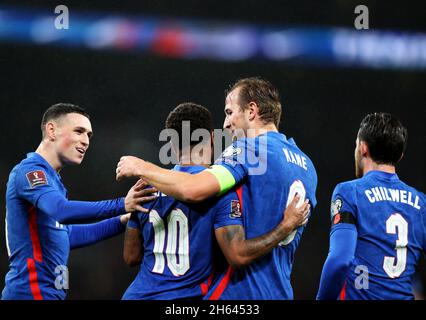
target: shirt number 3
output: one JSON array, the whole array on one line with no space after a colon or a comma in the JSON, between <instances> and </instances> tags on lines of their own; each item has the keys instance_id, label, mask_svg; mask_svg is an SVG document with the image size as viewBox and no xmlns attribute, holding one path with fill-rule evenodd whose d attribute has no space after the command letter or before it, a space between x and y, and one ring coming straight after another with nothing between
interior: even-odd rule
<instances>
[{"instance_id":1,"label":"shirt number 3","mask_svg":"<svg viewBox=\"0 0 426 320\"><path fill-rule=\"evenodd\" d=\"M404 271L406 267L407 256L408 234L408 223L399 213L395 213L390 216L386 222L386 232L389 234L397 234L398 236L395 247L397 258L393 257L385 256L384 258L383 267L385 271L390 278L396 278L400 276Z\"/></svg>"}]
</instances>

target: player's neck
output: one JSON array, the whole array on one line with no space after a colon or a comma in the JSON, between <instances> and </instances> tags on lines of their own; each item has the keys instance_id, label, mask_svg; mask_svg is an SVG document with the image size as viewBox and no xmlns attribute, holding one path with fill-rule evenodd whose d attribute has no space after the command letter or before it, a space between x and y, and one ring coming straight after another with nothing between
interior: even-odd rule
<instances>
[{"instance_id":1,"label":"player's neck","mask_svg":"<svg viewBox=\"0 0 426 320\"><path fill-rule=\"evenodd\" d=\"M378 164L371 160L369 161L367 161L364 166L363 173L364 175L371 171L380 171L393 174L397 172L396 171L395 166L384 164Z\"/></svg>"},{"instance_id":2,"label":"player's neck","mask_svg":"<svg viewBox=\"0 0 426 320\"><path fill-rule=\"evenodd\" d=\"M179 166L183 167L190 166L202 166L207 168L210 167L210 164L200 163L193 162L187 163L181 163L180 161Z\"/></svg>"},{"instance_id":3,"label":"player's neck","mask_svg":"<svg viewBox=\"0 0 426 320\"><path fill-rule=\"evenodd\" d=\"M264 134L268 132L278 132L277 128L274 123L271 123L267 124L259 124L255 125L247 130L247 138L254 138L262 134Z\"/></svg>"},{"instance_id":4,"label":"player's neck","mask_svg":"<svg viewBox=\"0 0 426 320\"><path fill-rule=\"evenodd\" d=\"M200 166L209 167L210 165L210 156L204 155L200 156L191 154L192 153L184 153L180 156L179 161L179 165L182 166Z\"/></svg>"},{"instance_id":5,"label":"player's neck","mask_svg":"<svg viewBox=\"0 0 426 320\"><path fill-rule=\"evenodd\" d=\"M44 141L42 141L38 147L35 152L44 158L56 172L59 172L62 168L62 164L60 160L59 159L58 155L52 152L52 148L48 146L48 142Z\"/></svg>"}]
</instances>

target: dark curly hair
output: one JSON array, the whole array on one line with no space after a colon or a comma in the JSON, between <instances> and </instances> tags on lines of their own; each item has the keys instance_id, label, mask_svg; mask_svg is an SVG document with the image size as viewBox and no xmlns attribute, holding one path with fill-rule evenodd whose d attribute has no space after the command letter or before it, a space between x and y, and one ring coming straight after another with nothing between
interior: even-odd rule
<instances>
[{"instance_id":1,"label":"dark curly hair","mask_svg":"<svg viewBox=\"0 0 426 320\"><path fill-rule=\"evenodd\" d=\"M178 105L168 116L166 120L165 125L166 129L173 129L178 133L179 137L179 148L181 151L182 145L182 130L184 126L189 126L189 131L191 136L194 131L198 129L205 129L212 133L213 129L212 117L211 112L206 108L198 104L191 102L186 102ZM191 139L190 144L192 146L200 142L198 141L192 141Z\"/></svg>"},{"instance_id":2,"label":"dark curly hair","mask_svg":"<svg viewBox=\"0 0 426 320\"><path fill-rule=\"evenodd\" d=\"M388 113L370 113L362 120L358 134L358 139L365 142L368 145L370 154L373 161L379 164L385 164L396 165L401 158L406 148L408 135L407 130L397 118Z\"/></svg>"}]
</instances>

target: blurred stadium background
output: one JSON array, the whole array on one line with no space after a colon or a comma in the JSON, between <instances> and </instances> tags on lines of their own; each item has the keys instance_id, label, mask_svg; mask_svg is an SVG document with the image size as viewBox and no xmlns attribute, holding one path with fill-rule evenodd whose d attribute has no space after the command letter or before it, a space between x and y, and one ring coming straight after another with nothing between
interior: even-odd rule
<instances>
[{"instance_id":1,"label":"blurred stadium background","mask_svg":"<svg viewBox=\"0 0 426 320\"><path fill-rule=\"evenodd\" d=\"M425 133L426 107L426 10L423 2L330 0L324 1L120 1L0 1L0 108L1 112L0 207L5 208L4 197L8 173L28 152L36 148L40 140L39 122L46 107L58 102L69 102L81 105L91 113L94 132L90 150L81 166L67 168L61 173L71 199L90 200L105 199L125 194L133 181L116 183L115 167L120 155L132 154L159 163L158 154L161 145L158 135L171 108L184 101L193 101L203 104L213 112L216 127L221 127L223 119L224 89L237 78L255 75L267 78L278 87L282 95L283 111L281 131L294 138L298 144L315 162L319 178L317 196L319 203L306 230L296 256L293 274L293 285L296 299L314 299L324 261L328 252L329 204L332 190L337 183L354 177L353 148L359 123L367 112L386 111L397 115L409 130L408 150L397 171L402 180L421 190L426 191ZM119 299L138 270L127 268L122 259L122 235L90 247L73 251L70 256L70 287L68 299ZM357 31L354 27L354 9L359 4L368 5L370 30ZM55 30L54 25L54 8L61 4L68 6L70 17L68 30ZM1 288L8 268L4 234L2 230L0 257ZM417 286L420 294L426 281L425 261L419 267ZM4 230L5 209L1 210L0 229Z\"/></svg>"}]
</instances>

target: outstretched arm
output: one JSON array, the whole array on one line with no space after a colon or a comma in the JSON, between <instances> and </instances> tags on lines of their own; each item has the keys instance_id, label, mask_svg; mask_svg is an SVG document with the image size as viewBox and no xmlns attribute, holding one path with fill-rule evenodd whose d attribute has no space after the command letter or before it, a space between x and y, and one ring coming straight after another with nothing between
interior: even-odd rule
<instances>
[{"instance_id":1,"label":"outstretched arm","mask_svg":"<svg viewBox=\"0 0 426 320\"><path fill-rule=\"evenodd\" d=\"M216 176L207 171L196 174L192 174L164 169L151 163L132 156L123 156L117 166L116 175L117 180L127 177L139 177L144 179L148 184L153 186L162 192L181 201L190 202L197 202L202 201L220 192L220 186Z\"/></svg>"},{"instance_id":2,"label":"outstretched arm","mask_svg":"<svg viewBox=\"0 0 426 320\"><path fill-rule=\"evenodd\" d=\"M73 249L82 247L87 246L119 234L125 230L125 226L129 218L130 214L126 214L118 217L115 217L91 224L87 224L73 225L68 226L69 232L70 248Z\"/></svg>"},{"instance_id":3,"label":"outstretched arm","mask_svg":"<svg viewBox=\"0 0 426 320\"><path fill-rule=\"evenodd\" d=\"M242 225L232 225L219 228L215 231L216 238L229 264L233 267L242 267L249 264L268 253L283 240L294 230L300 226L306 224L309 215L310 207L307 199L298 209L296 206L301 196L297 195L285 210L283 220L272 230L266 234L252 239L245 239L245 232Z\"/></svg>"},{"instance_id":4,"label":"outstretched arm","mask_svg":"<svg viewBox=\"0 0 426 320\"><path fill-rule=\"evenodd\" d=\"M50 192L42 195L37 203L37 207L60 223L65 224L71 223L79 220L90 219L104 219L126 213L124 202L124 198L109 200L91 202L87 201L75 201L66 199L65 197L58 192Z\"/></svg>"},{"instance_id":5,"label":"outstretched arm","mask_svg":"<svg viewBox=\"0 0 426 320\"><path fill-rule=\"evenodd\" d=\"M111 200L97 201L79 201L69 200L57 191L53 191L42 194L38 200L36 206L60 223L65 224L74 222L79 220L90 219L103 219L138 210L143 211L148 211L140 205L141 203L153 200L156 196L151 194L157 190L155 188L143 189L146 185L143 181L139 180L129 191L126 197Z\"/></svg>"}]
</instances>

